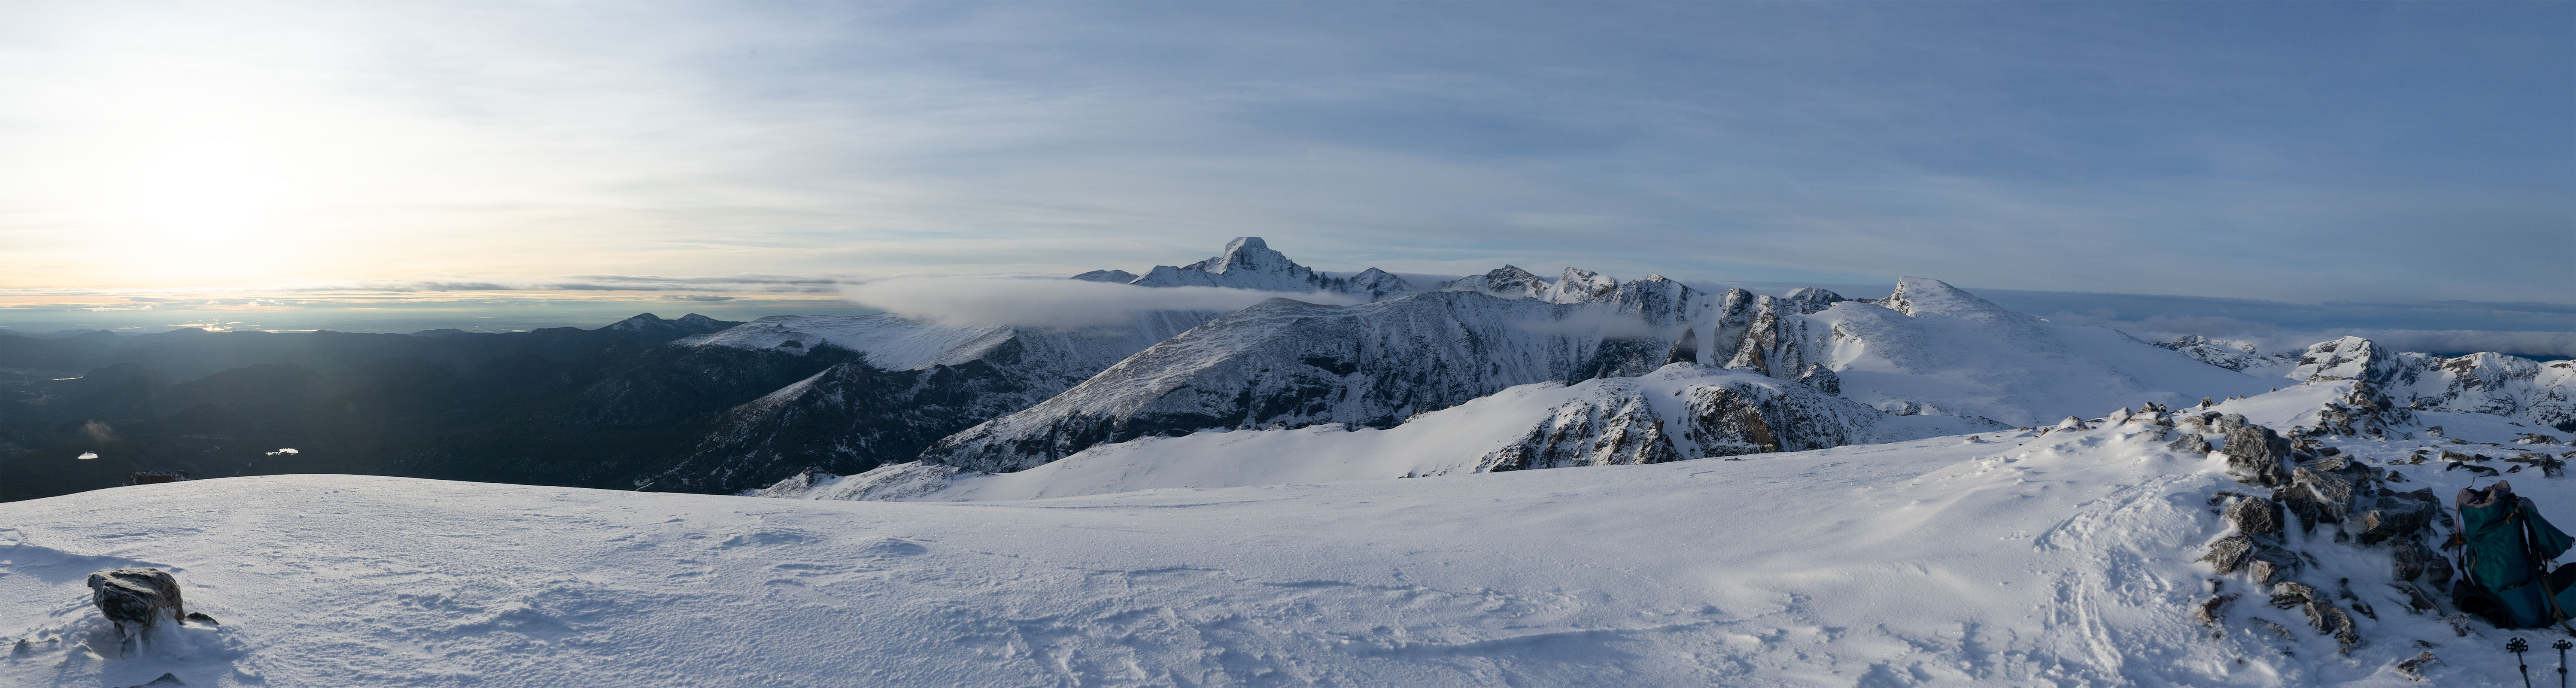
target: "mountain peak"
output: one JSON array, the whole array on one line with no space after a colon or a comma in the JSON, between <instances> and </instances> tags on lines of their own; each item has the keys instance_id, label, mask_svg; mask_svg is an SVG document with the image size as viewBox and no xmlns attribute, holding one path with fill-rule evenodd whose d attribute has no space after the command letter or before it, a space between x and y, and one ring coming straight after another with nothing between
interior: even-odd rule
<instances>
[{"instance_id":1,"label":"mountain peak","mask_svg":"<svg viewBox=\"0 0 2576 688\"><path fill-rule=\"evenodd\" d=\"M1139 276L1123 270L1107 269L1103 270L1094 270L1076 275L1070 278L1074 280L1110 283L1123 284L1134 282Z\"/></svg>"},{"instance_id":2,"label":"mountain peak","mask_svg":"<svg viewBox=\"0 0 2576 688\"><path fill-rule=\"evenodd\" d=\"M639 314L606 326L606 329L625 330L639 330L658 326L668 322L655 314L647 312Z\"/></svg>"},{"instance_id":3,"label":"mountain peak","mask_svg":"<svg viewBox=\"0 0 2576 688\"><path fill-rule=\"evenodd\" d=\"M1325 288L1325 280L1311 269L1291 261L1283 254L1270 248L1259 237L1239 237L1228 243L1223 254L1184 266L1157 266L1131 284L1150 287L1205 286L1296 292L1316 291ZM1085 276L1098 282L1109 275L1096 272Z\"/></svg>"},{"instance_id":4,"label":"mountain peak","mask_svg":"<svg viewBox=\"0 0 2576 688\"><path fill-rule=\"evenodd\" d=\"M1542 296L1551 286L1547 281L1526 270L1508 264L1481 275L1470 276L1441 285L1444 291L1468 291L1479 292L1503 298L1532 298Z\"/></svg>"},{"instance_id":5,"label":"mountain peak","mask_svg":"<svg viewBox=\"0 0 2576 688\"><path fill-rule=\"evenodd\" d=\"M1548 286L1541 298L1547 301L1558 303L1584 303L1599 300L1607 297L1617 290L1620 285L1616 279L1579 268L1567 267L1553 284Z\"/></svg>"},{"instance_id":6,"label":"mountain peak","mask_svg":"<svg viewBox=\"0 0 2576 688\"><path fill-rule=\"evenodd\" d=\"M1910 316L1920 316L1931 314L1987 320L2004 317L2023 319L2028 317L2001 307L1973 294L1936 279L1907 276L1901 276L1893 294L1882 301L1882 305Z\"/></svg>"},{"instance_id":7,"label":"mountain peak","mask_svg":"<svg viewBox=\"0 0 2576 688\"><path fill-rule=\"evenodd\" d=\"M1284 254L1269 248L1261 237L1237 237L1228 243L1220 256L1192 265L1212 274L1228 274L1240 271L1249 271L1267 274L1297 275L1302 273L1311 274L1310 270L1289 260Z\"/></svg>"}]
</instances>

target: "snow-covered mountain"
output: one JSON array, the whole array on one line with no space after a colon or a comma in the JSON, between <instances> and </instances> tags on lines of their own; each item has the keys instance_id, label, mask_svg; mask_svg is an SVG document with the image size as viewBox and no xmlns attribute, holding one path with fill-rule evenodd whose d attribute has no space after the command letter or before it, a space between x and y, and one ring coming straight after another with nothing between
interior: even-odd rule
<instances>
[{"instance_id":1,"label":"snow-covered mountain","mask_svg":"<svg viewBox=\"0 0 2576 688\"><path fill-rule=\"evenodd\" d=\"M2351 379L2367 381L2404 408L2469 412L2510 417L2569 432L2576 432L2576 361L2561 360L2545 362L2488 352L2448 358L2426 354L2387 351L2369 339L2348 337L2309 346L2289 375L2300 382Z\"/></svg>"},{"instance_id":2,"label":"snow-covered mountain","mask_svg":"<svg viewBox=\"0 0 2576 688\"><path fill-rule=\"evenodd\" d=\"M1853 302L1821 289L1801 289L1780 297L1757 296L1740 289L1709 295L1652 274L1624 284L1573 268L1554 284L1510 266L1427 293L1357 306L1328 306L1279 299L1218 319L1141 352L1052 399L942 440L922 455L927 462L983 471L1021 471L1099 444L1218 428L1299 427L1321 423L1384 427L1517 385L1639 375L1673 361L1747 370L1825 391L1895 415L1942 415L2018 425L2051 423L2069 410L2149 402L2169 405L2267 390L2279 384L2206 364L2106 328L2062 325L2006 310L1934 279L1905 278L1885 303ZM1775 441L1789 447L1810 438Z\"/></svg>"},{"instance_id":3,"label":"snow-covered mountain","mask_svg":"<svg viewBox=\"0 0 2576 688\"><path fill-rule=\"evenodd\" d=\"M1832 373L1843 396L1891 413L1978 416L2018 426L2049 424L2079 409L2110 408L2142 402L2187 406L2202 397L2261 393L2282 383L2212 366L2106 327L2059 324L2005 309L1938 280L1905 276L1890 297L1878 303L1847 301L1822 290L1800 290L1766 305L1758 298L1747 307L1731 299L1694 323L1701 340L1719 345L1701 350L1703 363L1731 353L1724 363L1787 378L1802 377L1812 364ZM1736 322L1745 322L1743 336L1731 334Z\"/></svg>"},{"instance_id":4,"label":"snow-covered mountain","mask_svg":"<svg viewBox=\"0 0 2576 688\"><path fill-rule=\"evenodd\" d=\"M1336 424L1260 431L1225 429L1096 445L1063 459L1009 474L959 470L954 466L921 462L893 465L849 477L809 473L750 495L816 499L984 500L1049 498L1163 488L1305 483L1601 465L1627 465L1879 443L2002 429L1988 420L1947 416L1892 416L1801 384L1744 371L1676 362L1641 376L1595 378L1571 385L1549 382L1517 386L1383 429Z\"/></svg>"},{"instance_id":5,"label":"snow-covered mountain","mask_svg":"<svg viewBox=\"0 0 2576 688\"><path fill-rule=\"evenodd\" d=\"M718 416L689 456L638 487L649 489L729 492L769 484L809 468L856 471L911 459L932 442L986 420L1028 407L1059 393L1133 353L1204 322L1218 314L1192 311L1149 311L1134 314L1129 324L1065 330L994 325L957 325L886 314L863 316L772 316L719 332L674 342L674 346L798 353L824 351L856 353L860 360L838 363Z\"/></svg>"},{"instance_id":6,"label":"snow-covered mountain","mask_svg":"<svg viewBox=\"0 0 2576 688\"><path fill-rule=\"evenodd\" d=\"M1098 270L1078 275L1072 279L1109 282L1114 281L1149 287L1203 286L1297 293L1328 292L1353 296L1369 302L1413 293L1417 289L1401 278L1373 267L1347 277L1333 277L1294 262L1280 252L1270 249L1261 237L1238 237L1229 242L1222 254L1185 266L1156 266L1140 277L1120 270Z\"/></svg>"},{"instance_id":7,"label":"snow-covered mountain","mask_svg":"<svg viewBox=\"0 0 2576 688\"><path fill-rule=\"evenodd\" d=\"M2197 335L2187 335L2169 342L2157 342L2156 346L2176 351L2209 364L2261 377L2287 376L2297 365L2300 354L2267 354L2260 351L2258 345L2251 341L2213 339Z\"/></svg>"},{"instance_id":8,"label":"snow-covered mountain","mask_svg":"<svg viewBox=\"0 0 2576 688\"><path fill-rule=\"evenodd\" d=\"M1330 422L1389 427L1414 414L1445 408L1519 384L1642 374L1666 363L1668 345L1651 330L1676 326L1690 289L1660 278L1633 281L1596 303L1566 305L1448 290L1346 307L1276 299L1218 319L1139 352L1050 400L943 440L923 455L929 461L983 470L1017 470L1045 463L1099 443L1225 427L1302 426Z\"/></svg>"}]
</instances>

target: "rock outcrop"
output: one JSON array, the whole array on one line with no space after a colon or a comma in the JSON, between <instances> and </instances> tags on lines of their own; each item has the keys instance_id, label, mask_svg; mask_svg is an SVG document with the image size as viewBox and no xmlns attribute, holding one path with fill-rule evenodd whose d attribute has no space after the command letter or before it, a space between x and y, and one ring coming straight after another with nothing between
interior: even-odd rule
<instances>
[{"instance_id":1,"label":"rock outcrop","mask_svg":"<svg viewBox=\"0 0 2576 688\"><path fill-rule=\"evenodd\" d=\"M2290 442L2267 427L2256 425L2244 425L2227 431L2226 440L2222 452L2227 456L2229 474L2241 481L2267 486L2281 486L2289 483L2291 476L2287 466L2292 450ZM2236 416L2237 422L2242 424L2242 416Z\"/></svg>"},{"instance_id":2,"label":"rock outcrop","mask_svg":"<svg viewBox=\"0 0 2576 688\"><path fill-rule=\"evenodd\" d=\"M92 573L86 583L93 591L93 601L104 617L113 622L122 639L133 640L164 624L181 624L187 616L178 582L168 573L157 568L139 567Z\"/></svg>"},{"instance_id":3,"label":"rock outcrop","mask_svg":"<svg viewBox=\"0 0 2576 688\"><path fill-rule=\"evenodd\" d=\"M2367 384L2368 395L2389 409L2438 410L2490 414L2520 419L2576 434L2576 361L2540 361L2494 353L2479 353L2447 358L2428 354L2390 352L2364 337L2346 337L2310 346L2290 376L2305 381L2359 380Z\"/></svg>"}]
</instances>

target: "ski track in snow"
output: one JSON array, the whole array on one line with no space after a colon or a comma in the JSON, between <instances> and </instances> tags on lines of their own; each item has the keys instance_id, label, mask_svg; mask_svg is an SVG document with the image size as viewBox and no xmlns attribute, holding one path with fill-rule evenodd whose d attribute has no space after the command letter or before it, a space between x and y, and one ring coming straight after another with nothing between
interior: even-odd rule
<instances>
[{"instance_id":1,"label":"ski track in snow","mask_svg":"<svg viewBox=\"0 0 2576 688\"><path fill-rule=\"evenodd\" d=\"M2517 683L2501 639L2554 633L2483 629L2463 639L2435 617L2412 615L2383 587L2388 555L2294 532L2288 544L2320 560L2302 579L2323 589L2346 576L2380 614L2355 620L2368 642L2348 655L2250 593L2217 636L2187 618L2214 576L2192 558L2224 529L2207 500L2229 482L2219 461L2165 451L2158 431L2133 426L2073 432L1988 434L1710 460L1298 485L1158 490L1034 501L919 503L758 499L328 475L250 477L137 486L0 506L0 647L30 641L0 660L0 685L133 686L170 671L192 686L1485 685L2410 685L2388 667L2431 644L2436 686ZM179 575L190 606L224 622L179 628L142 656L114 658L81 580L92 570L155 565ZM2334 443L2383 463L2423 446L2508 454L2488 445L2530 430L2491 415L2423 413L2455 439ZM2342 385L2308 385L2219 407L2285 424ZM2561 522L2576 523L2576 490L2529 472L2508 476ZM2470 481L2465 472L2395 466L2441 494ZM2300 629L2293 641L2255 631L2249 617Z\"/></svg>"}]
</instances>

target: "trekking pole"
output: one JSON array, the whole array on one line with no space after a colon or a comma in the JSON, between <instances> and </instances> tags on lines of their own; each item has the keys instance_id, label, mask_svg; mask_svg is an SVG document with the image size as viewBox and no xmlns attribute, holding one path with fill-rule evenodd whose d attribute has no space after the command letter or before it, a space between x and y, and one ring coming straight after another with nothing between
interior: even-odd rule
<instances>
[{"instance_id":1,"label":"trekking pole","mask_svg":"<svg viewBox=\"0 0 2576 688\"><path fill-rule=\"evenodd\" d=\"M2516 637L2511 639L2506 646L2506 650L2517 655L2518 669L2521 673L2525 688L2530 688L2530 683L2528 678L2527 663L2524 663L2522 655L2528 650L2528 643L2522 638Z\"/></svg>"},{"instance_id":2,"label":"trekking pole","mask_svg":"<svg viewBox=\"0 0 2576 688\"><path fill-rule=\"evenodd\" d=\"M2567 649L2576 648L2576 643L2565 639L2561 639L2553 643L2552 647L2558 650L2560 657L2557 672L2561 680L2561 688L2568 688L2568 673L2566 657Z\"/></svg>"}]
</instances>

